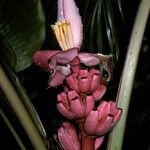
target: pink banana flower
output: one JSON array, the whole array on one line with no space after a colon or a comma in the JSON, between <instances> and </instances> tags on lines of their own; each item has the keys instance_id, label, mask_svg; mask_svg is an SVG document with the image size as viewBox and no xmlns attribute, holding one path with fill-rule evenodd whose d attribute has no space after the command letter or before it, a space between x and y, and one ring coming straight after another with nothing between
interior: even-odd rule
<instances>
[{"instance_id":1,"label":"pink banana flower","mask_svg":"<svg viewBox=\"0 0 150 150\"><path fill-rule=\"evenodd\" d=\"M104 64L104 68L108 73L109 74L107 80L111 79L110 78L110 69L107 64L109 63L109 56L86 53L80 52L80 47L82 43L83 35L83 28L82 24L81 17L79 14L79 12L74 0L58 0L58 12L57 21L55 25L51 25L57 40L60 46L63 51L59 50L51 50L39 51L34 54L33 59L36 65L49 71L50 71L51 75L49 82L49 86L55 87L61 85L66 77L75 71L78 71L79 67L80 62L81 63L88 67L97 65L101 63ZM73 63L78 59L78 64Z\"/></svg>"},{"instance_id":2,"label":"pink banana flower","mask_svg":"<svg viewBox=\"0 0 150 150\"><path fill-rule=\"evenodd\" d=\"M92 95L87 95L89 96L84 95L80 96L76 91L73 90L68 92L67 93L63 92L57 95L59 96L57 96L58 102L57 107L58 109L61 114L69 119L84 119L94 107L94 100Z\"/></svg>"},{"instance_id":3,"label":"pink banana flower","mask_svg":"<svg viewBox=\"0 0 150 150\"><path fill-rule=\"evenodd\" d=\"M54 135L54 137L57 142L63 150L80 150L80 142L78 136L76 132L76 130L70 123L66 122L64 122L60 128L58 130L57 134Z\"/></svg>"},{"instance_id":4,"label":"pink banana flower","mask_svg":"<svg viewBox=\"0 0 150 150\"><path fill-rule=\"evenodd\" d=\"M88 94L92 94L94 98L94 100L99 100L104 94L106 90L106 85L103 84L101 80L101 76L99 71L95 69L91 69L89 72L86 68L85 70L80 70L79 69L78 74L71 74L70 76L66 77L66 82L69 88L74 90L78 92L79 93Z\"/></svg>"},{"instance_id":5,"label":"pink banana flower","mask_svg":"<svg viewBox=\"0 0 150 150\"><path fill-rule=\"evenodd\" d=\"M121 116L122 110L116 107L116 103L112 101L108 102L104 101L103 100L99 106L98 106L97 110L92 110L86 118L84 125L85 132L90 135L102 135L108 132L114 128L114 127L118 122Z\"/></svg>"}]
</instances>

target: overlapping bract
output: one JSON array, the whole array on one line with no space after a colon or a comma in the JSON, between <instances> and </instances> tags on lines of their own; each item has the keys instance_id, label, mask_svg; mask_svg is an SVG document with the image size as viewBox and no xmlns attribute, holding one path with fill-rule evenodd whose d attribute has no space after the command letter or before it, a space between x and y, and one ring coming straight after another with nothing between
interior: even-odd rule
<instances>
[{"instance_id":1,"label":"overlapping bract","mask_svg":"<svg viewBox=\"0 0 150 150\"><path fill-rule=\"evenodd\" d=\"M79 67L81 63L88 67L94 66L99 64L101 63L101 59L97 56L89 53L81 53L78 48L72 48L72 49L65 51L57 51L59 50L53 51L47 51L49 50L43 51L39 51L34 54L33 59L36 65L46 70L48 70L52 73L49 82L49 86L55 87L60 85L63 84L63 80L64 80L66 76L71 75L69 74L74 73L75 69L79 68Z\"/></svg>"}]
</instances>

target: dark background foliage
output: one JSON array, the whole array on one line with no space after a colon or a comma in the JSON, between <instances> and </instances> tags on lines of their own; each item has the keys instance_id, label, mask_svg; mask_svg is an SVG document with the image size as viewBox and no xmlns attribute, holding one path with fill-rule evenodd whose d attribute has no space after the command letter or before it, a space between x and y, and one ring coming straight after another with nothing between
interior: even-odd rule
<instances>
[{"instance_id":1,"label":"dark background foliage","mask_svg":"<svg viewBox=\"0 0 150 150\"><path fill-rule=\"evenodd\" d=\"M130 106L127 123L125 136L123 150L147 150L149 146L150 132L150 104L149 100L150 78L150 45L149 47L150 39L150 31L149 27L150 23L148 22L144 37L140 55L133 89ZM50 144L50 149L59 149L57 145L53 139L53 135L56 131L62 121L67 119L59 114L56 108L56 93L58 93L61 88L48 88L47 82L49 78L49 73L42 70L32 64L30 67L22 71L18 72L19 79L25 88L31 100L41 119L47 133L48 140ZM116 59L114 64L113 73L113 79L109 84L107 92L104 97L106 99L115 99L117 92L122 69L124 62L127 48L132 28L136 13L140 0L122 0L122 12L124 16L125 23L124 23L118 10L116 8L116 18L118 41L120 51L118 55L118 60ZM57 49L59 48L51 29L50 30L50 25L56 21L57 5L56 1L48 0L43 0L42 2L44 11L46 19L46 38L44 43L41 49ZM12 146L14 149L18 149L18 147L10 132L1 118L0 119L0 147L5 147L5 150ZM86 0L76 0L78 6L82 17L85 31L88 27L88 19L96 1L97 0L93 1L91 5L87 8L87 12L85 13L86 4ZM2 100L2 106L5 111L10 117L12 121L19 130L20 134L25 135L23 130L14 116L11 112L11 107L10 109L5 101L0 97ZM88 30L85 35L84 41L82 47L82 51L90 51L89 47L90 47L88 40L89 35ZM103 49L104 53L111 53L110 48L108 41L104 37L103 42ZM24 136L20 136L25 142L28 149L32 149L29 140ZM105 142L103 146L105 149ZM1 92L0 95L4 95Z\"/></svg>"}]
</instances>

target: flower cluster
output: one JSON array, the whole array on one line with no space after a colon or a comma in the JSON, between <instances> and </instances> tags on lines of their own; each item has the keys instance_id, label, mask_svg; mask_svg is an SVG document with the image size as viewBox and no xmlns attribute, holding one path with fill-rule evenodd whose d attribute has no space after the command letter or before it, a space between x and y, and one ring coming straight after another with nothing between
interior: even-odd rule
<instances>
[{"instance_id":1,"label":"flower cluster","mask_svg":"<svg viewBox=\"0 0 150 150\"><path fill-rule=\"evenodd\" d=\"M61 127L58 129L58 133L54 136L56 140L62 149L67 150L95 150L99 148L103 141L106 133L113 129L118 122L121 116L121 109L117 108L115 101L103 101L102 98L106 91L106 82L110 80L111 76L110 71L110 57L106 55L98 54L93 54L82 52L80 52L80 48L82 41L83 34L82 29L82 24L78 9L74 1L72 0L58 0L58 18L56 24L51 26L53 30L60 47L63 50L55 50L39 51L33 55L33 59L36 65L46 70L50 71L51 75L48 83L50 87L55 87L63 85L64 89L62 92L57 95L57 107L59 112L68 119L74 120L79 124L81 135L80 139L75 128L71 124L67 123L63 123ZM99 70L92 68L99 64L102 64L107 73L107 77L103 78L103 76ZM97 108L94 103L98 103L99 105Z\"/></svg>"}]
</instances>

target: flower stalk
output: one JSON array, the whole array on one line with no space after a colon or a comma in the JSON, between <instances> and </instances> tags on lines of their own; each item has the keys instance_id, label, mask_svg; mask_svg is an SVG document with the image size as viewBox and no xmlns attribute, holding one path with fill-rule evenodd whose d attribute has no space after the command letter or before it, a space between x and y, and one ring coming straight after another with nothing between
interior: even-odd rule
<instances>
[{"instance_id":1,"label":"flower stalk","mask_svg":"<svg viewBox=\"0 0 150 150\"><path fill-rule=\"evenodd\" d=\"M130 100L132 90L134 79L135 74L138 60L141 46L142 41L145 29L146 24L147 22L150 9L150 0L142 0L139 6L139 8L136 17L132 32L128 48L126 59L123 70L118 91L117 99L118 103L118 107L122 108L123 109L123 113L120 121L116 127L110 135L109 141L107 149L110 150L121 150L122 148L123 139L124 135L126 122L128 111Z\"/></svg>"},{"instance_id":2,"label":"flower stalk","mask_svg":"<svg viewBox=\"0 0 150 150\"><path fill-rule=\"evenodd\" d=\"M77 122L80 128L81 132L81 149L84 150L94 150L95 148L95 141L96 137L94 136L90 136L85 132L84 127L84 120L81 120L77 121Z\"/></svg>"}]
</instances>

